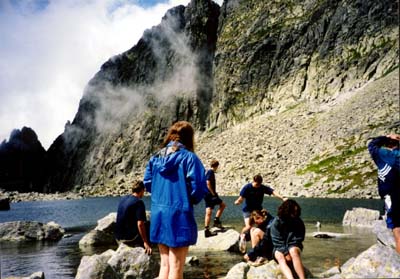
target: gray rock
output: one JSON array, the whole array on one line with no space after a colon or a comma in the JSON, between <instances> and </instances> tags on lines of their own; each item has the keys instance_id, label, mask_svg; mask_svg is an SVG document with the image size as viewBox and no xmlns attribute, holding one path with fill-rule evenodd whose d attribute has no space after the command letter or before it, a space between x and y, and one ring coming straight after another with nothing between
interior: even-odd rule
<instances>
[{"instance_id":1,"label":"gray rock","mask_svg":"<svg viewBox=\"0 0 400 279\"><path fill-rule=\"evenodd\" d=\"M112 212L108 214L108 215L97 221L97 225L95 229L96 230L102 231L104 232L113 234L114 232L116 220L117 213L116 212Z\"/></svg>"},{"instance_id":2,"label":"gray rock","mask_svg":"<svg viewBox=\"0 0 400 279\"><path fill-rule=\"evenodd\" d=\"M92 230L81 238L79 242L79 247L82 249L98 246L116 245L117 243L114 236L114 231L116 220L116 213L112 212L97 221L97 226Z\"/></svg>"},{"instance_id":3,"label":"gray rock","mask_svg":"<svg viewBox=\"0 0 400 279\"><path fill-rule=\"evenodd\" d=\"M390 247L379 244L375 244L365 251L356 257L355 259L351 259L351 263L341 267L342 271L340 275L341 278L400 278L400 255L396 253L396 251Z\"/></svg>"},{"instance_id":4,"label":"gray rock","mask_svg":"<svg viewBox=\"0 0 400 279\"><path fill-rule=\"evenodd\" d=\"M376 234L378 241L379 242L386 246L392 247L394 250L396 246L394 238L393 233L390 229L387 228L386 223L384 220L379 220L374 223L373 232Z\"/></svg>"},{"instance_id":5,"label":"gray rock","mask_svg":"<svg viewBox=\"0 0 400 279\"><path fill-rule=\"evenodd\" d=\"M60 240L66 231L59 225L53 222L49 222L48 224L44 224L39 222L33 221L16 221L10 222L0 223L0 240L13 241L39 240Z\"/></svg>"},{"instance_id":6,"label":"gray rock","mask_svg":"<svg viewBox=\"0 0 400 279\"><path fill-rule=\"evenodd\" d=\"M380 212L378 210L374 210L365 208L354 208L351 210L347 210L344 216L342 223L345 226L363 227L367 227L372 228L374 225L375 221L379 220L380 216Z\"/></svg>"},{"instance_id":7,"label":"gray rock","mask_svg":"<svg viewBox=\"0 0 400 279\"><path fill-rule=\"evenodd\" d=\"M189 248L191 251L196 250L207 250L228 251L237 250L238 243L239 237L239 233L235 230L229 229L224 232L220 232L215 236L205 238L204 234L204 230L199 231L197 243Z\"/></svg>"},{"instance_id":8,"label":"gray rock","mask_svg":"<svg viewBox=\"0 0 400 279\"><path fill-rule=\"evenodd\" d=\"M146 254L144 249L139 247L135 248L130 247L124 244L121 244L116 251L108 250L100 255L84 256L81 260L75 279L123 279L136 278L153 279L158 271L157 263L153 262L153 257Z\"/></svg>"},{"instance_id":9,"label":"gray rock","mask_svg":"<svg viewBox=\"0 0 400 279\"><path fill-rule=\"evenodd\" d=\"M225 279L284 279L283 273L281 271L279 265L274 261L272 260L262 265L256 267L242 262L237 264L229 270ZM314 277L306 267L305 270L306 278L312 278ZM294 270L291 271L294 272Z\"/></svg>"},{"instance_id":10,"label":"gray rock","mask_svg":"<svg viewBox=\"0 0 400 279\"><path fill-rule=\"evenodd\" d=\"M132 248L126 245L121 244L113 255L108 261L107 263L115 272L119 278L137 278L150 279L154 278L157 273L159 268L155 262L151 260L155 257L152 257L146 254L144 249L140 247Z\"/></svg>"},{"instance_id":11,"label":"gray rock","mask_svg":"<svg viewBox=\"0 0 400 279\"><path fill-rule=\"evenodd\" d=\"M107 233L103 231L95 230L91 230L91 231L82 237L79 242L79 246L81 249L85 249L88 247L95 247L99 246L116 245L116 242L117 243L113 234Z\"/></svg>"},{"instance_id":12,"label":"gray rock","mask_svg":"<svg viewBox=\"0 0 400 279\"><path fill-rule=\"evenodd\" d=\"M232 267L228 272L225 278L226 279L244 279L246 278L245 275L249 269L249 265L243 262L241 262Z\"/></svg>"},{"instance_id":13,"label":"gray rock","mask_svg":"<svg viewBox=\"0 0 400 279\"><path fill-rule=\"evenodd\" d=\"M116 253L111 249L106 251L99 255L96 254L91 256L86 256L82 257L81 261L76 274L75 279L96 279L107 278L112 279L117 278L114 271L107 263L110 258Z\"/></svg>"}]
</instances>

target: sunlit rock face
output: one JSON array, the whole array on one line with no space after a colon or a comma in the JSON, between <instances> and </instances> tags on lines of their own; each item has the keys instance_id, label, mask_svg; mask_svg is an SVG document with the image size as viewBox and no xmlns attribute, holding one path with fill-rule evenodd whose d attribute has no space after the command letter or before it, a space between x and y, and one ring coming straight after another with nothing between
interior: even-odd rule
<instances>
[{"instance_id":1,"label":"sunlit rock face","mask_svg":"<svg viewBox=\"0 0 400 279\"><path fill-rule=\"evenodd\" d=\"M46 189L53 192L73 189L94 195L127 193L131 180L142 177L144 167L151 153L158 148L168 127L176 120L187 120L192 122L202 139L210 137L210 141L202 140L199 148L220 143L211 137L228 130L261 114L281 115L280 122L273 120L257 132L268 133L268 137L254 138L254 130L244 144L229 145L219 157L226 164L239 161L229 159L245 150L240 158L240 165L222 169L226 187L231 187L226 193L237 193L247 178L252 178L258 166L289 194L325 196L327 192L341 194L355 186L350 177L318 178L318 174L303 178L296 177L301 165L322 153L333 158L336 146L353 143L360 136L351 131L360 130L356 121L346 121L344 116L334 122L339 130L331 131L327 125L328 121L313 122L309 115L328 110L322 106L334 106L340 116L338 97L385 76L398 66L398 45L397 4L394 0L377 1L281 1L227 0L221 7L208 0L192 0L187 7L179 6L168 11L159 25L145 31L138 43L129 50L113 57L103 65L86 87L74 120L66 124L64 133L58 137L48 151L50 174ZM293 133L302 129L314 132L305 140L293 146ZM294 150L284 154L278 144L290 137L291 141L283 147L296 146ZM357 110L357 116L368 121L367 110ZM285 125L276 133L269 129L278 123ZM302 111L284 118L283 112L292 112L301 107ZM365 157L351 164L365 167ZM248 150L254 145L262 151L260 155ZM379 119L366 128L382 124ZM266 139L277 139L267 146ZM312 192L302 188L316 186ZM318 145L331 142L334 147ZM210 153L203 152L204 158L209 159ZM329 139L320 140L329 132ZM291 174L279 175L289 169ZM244 137L240 133L235 142ZM363 178L357 183L361 184L368 178ZM248 167L253 163L257 163L256 167ZM256 158L245 156L252 153Z\"/></svg>"}]
</instances>

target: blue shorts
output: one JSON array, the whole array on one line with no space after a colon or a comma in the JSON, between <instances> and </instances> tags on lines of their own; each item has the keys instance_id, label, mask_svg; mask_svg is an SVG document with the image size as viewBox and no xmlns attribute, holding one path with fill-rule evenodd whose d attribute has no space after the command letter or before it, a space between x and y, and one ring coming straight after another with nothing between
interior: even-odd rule
<instances>
[{"instance_id":1,"label":"blue shorts","mask_svg":"<svg viewBox=\"0 0 400 279\"><path fill-rule=\"evenodd\" d=\"M251 212L243 211L243 217L244 219L249 218L250 218L251 214Z\"/></svg>"}]
</instances>

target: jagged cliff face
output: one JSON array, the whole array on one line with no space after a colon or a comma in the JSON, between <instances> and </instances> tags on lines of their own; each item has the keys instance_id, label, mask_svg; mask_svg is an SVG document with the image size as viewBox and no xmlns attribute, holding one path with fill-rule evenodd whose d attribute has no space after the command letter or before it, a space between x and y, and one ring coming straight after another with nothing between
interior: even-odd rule
<instances>
[{"instance_id":1,"label":"jagged cliff face","mask_svg":"<svg viewBox=\"0 0 400 279\"><path fill-rule=\"evenodd\" d=\"M73 122L67 125L64 132L49 149L50 158L54 161L49 184L50 190L61 189L65 190L77 185L85 185L112 184L121 176L141 175L142 168L149 155L160 143L168 127L177 120L184 119L193 123L196 127L204 130L209 113L213 87L212 66L217 36L219 6L211 1L193 1L187 7L179 6L168 11L160 25L144 32L143 36L135 46L126 52L112 58L103 65L101 69L89 83L80 104L79 110Z\"/></svg>"},{"instance_id":2,"label":"jagged cliff face","mask_svg":"<svg viewBox=\"0 0 400 279\"><path fill-rule=\"evenodd\" d=\"M237 123L256 113L272 109L282 110L297 104L300 100L316 100L320 102L327 101L337 94L356 88L367 81L381 76L398 65L398 32L397 1L323 1L319 0L297 1L286 0L282 1L229 0L224 2L221 13L215 61L215 96L212 104L213 108L210 117L212 125L218 126Z\"/></svg>"},{"instance_id":3,"label":"jagged cliff face","mask_svg":"<svg viewBox=\"0 0 400 279\"><path fill-rule=\"evenodd\" d=\"M200 131L221 131L255 115L270 111L280 112L302 102L315 103L327 102L344 92L359 87L368 81L381 77L398 66L398 42L397 1L284 1L228 0L220 7L211 1L192 0L187 7L179 6L169 11L158 26L146 31L140 41L131 49L107 61L87 86L74 121L66 125L65 132L53 143L48 152L52 167L47 191L67 190L73 187L99 185L125 187L130 180L142 176L143 168L150 155L158 146L170 124L177 120L189 120Z\"/></svg>"}]
</instances>

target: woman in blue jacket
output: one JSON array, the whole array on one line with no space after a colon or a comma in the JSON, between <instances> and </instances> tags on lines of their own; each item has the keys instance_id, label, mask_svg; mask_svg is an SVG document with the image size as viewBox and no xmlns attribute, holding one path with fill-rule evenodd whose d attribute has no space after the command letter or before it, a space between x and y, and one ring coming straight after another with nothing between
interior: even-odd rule
<instances>
[{"instance_id":1,"label":"woman in blue jacket","mask_svg":"<svg viewBox=\"0 0 400 279\"><path fill-rule=\"evenodd\" d=\"M171 126L165 139L162 145L162 149L152 156L147 165L144 176L144 181L147 191L151 193L151 206L150 239L152 243L157 243L159 248L161 260L159 276L158 279L167 279L183 278L183 268L188 250L189 246L197 243L197 225L195 221L193 205L199 203L203 198L207 192L204 166L194 152L194 130L190 123L183 121L179 121Z\"/></svg>"},{"instance_id":2,"label":"woman in blue jacket","mask_svg":"<svg viewBox=\"0 0 400 279\"><path fill-rule=\"evenodd\" d=\"M289 199L282 203L278 210L277 216L271 224L271 236L274 249L274 256L278 262L283 273L287 279L293 279L294 277L287 263L291 261L299 279L305 279L305 272L300 255L303 248L302 242L304 241L305 235L305 227L303 222L300 218L301 213L301 209L296 201Z\"/></svg>"}]
</instances>

